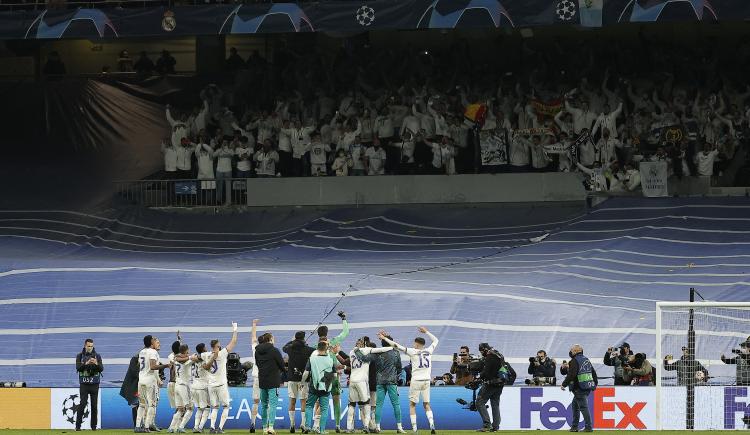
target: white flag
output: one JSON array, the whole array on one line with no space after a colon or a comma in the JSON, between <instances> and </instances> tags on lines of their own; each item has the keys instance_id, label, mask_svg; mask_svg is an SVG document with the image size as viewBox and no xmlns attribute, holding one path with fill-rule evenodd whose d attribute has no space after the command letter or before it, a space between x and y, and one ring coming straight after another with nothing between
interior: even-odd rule
<instances>
[{"instance_id":1,"label":"white flag","mask_svg":"<svg viewBox=\"0 0 750 435\"><path fill-rule=\"evenodd\" d=\"M640 162L640 168L641 182L643 193L645 197L664 197L668 196L668 188L667 181L668 175L667 162L663 161L658 161L656 162Z\"/></svg>"}]
</instances>

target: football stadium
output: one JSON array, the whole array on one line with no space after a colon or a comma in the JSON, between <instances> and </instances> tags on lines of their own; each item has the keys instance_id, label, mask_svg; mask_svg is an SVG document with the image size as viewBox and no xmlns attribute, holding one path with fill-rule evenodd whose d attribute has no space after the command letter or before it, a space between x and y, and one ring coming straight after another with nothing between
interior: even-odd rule
<instances>
[{"instance_id":1,"label":"football stadium","mask_svg":"<svg viewBox=\"0 0 750 435\"><path fill-rule=\"evenodd\" d=\"M286 2L247 0L2 0L0 4L0 84L2 129L0 179L0 434L123 433L465 434L483 432L557 431L615 433L624 431L695 432L750 429L750 30L750 2L730 0L329 0Z\"/></svg>"}]
</instances>

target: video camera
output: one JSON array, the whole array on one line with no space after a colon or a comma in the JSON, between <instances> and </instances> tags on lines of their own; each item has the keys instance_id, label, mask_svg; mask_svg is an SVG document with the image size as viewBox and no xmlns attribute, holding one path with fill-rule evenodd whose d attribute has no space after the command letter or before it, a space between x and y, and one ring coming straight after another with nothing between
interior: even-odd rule
<instances>
[{"instance_id":1,"label":"video camera","mask_svg":"<svg viewBox=\"0 0 750 435\"><path fill-rule=\"evenodd\" d=\"M252 370L253 363L248 361L243 363L241 362L239 354L233 352L228 354L226 366L227 372L227 381L229 386L243 386L246 384L248 371Z\"/></svg>"}]
</instances>

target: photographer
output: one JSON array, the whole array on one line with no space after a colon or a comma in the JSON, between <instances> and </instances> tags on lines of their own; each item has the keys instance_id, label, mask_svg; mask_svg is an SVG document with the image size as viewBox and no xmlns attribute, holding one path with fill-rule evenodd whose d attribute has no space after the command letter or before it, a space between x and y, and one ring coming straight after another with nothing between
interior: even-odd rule
<instances>
[{"instance_id":1,"label":"photographer","mask_svg":"<svg viewBox=\"0 0 750 435\"><path fill-rule=\"evenodd\" d=\"M721 360L726 364L736 364L736 386L746 386L750 385L750 340L747 340L740 344L740 350L734 349L731 351L737 355L733 358L727 358L722 353Z\"/></svg>"},{"instance_id":2,"label":"photographer","mask_svg":"<svg viewBox=\"0 0 750 435\"><path fill-rule=\"evenodd\" d=\"M482 360L483 364L479 379L483 383L477 396L476 403L476 407L483 421L483 427L477 431L481 432L493 432L498 430L501 417L500 414L499 403L503 388L504 383L500 376L500 371L504 364L504 359L503 355L491 348L488 343L480 343L479 350L483 358ZM491 422L486 406L489 400L492 411L492 420Z\"/></svg>"},{"instance_id":3,"label":"photographer","mask_svg":"<svg viewBox=\"0 0 750 435\"><path fill-rule=\"evenodd\" d=\"M624 372L624 379L629 380L631 385L638 386L654 386L653 377L653 369L650 363L646 358L645 353L639 353L629 357L627 365L623 366Z\"/></svg>"},{"instance_id":4,"label":"photographer","mask_svg":"<svg viewBox=\"0 0 750 435\"><path fill-rule=\"evenodd\" d=\"M628 364L629 356L633 354L628 343L624 342L621 346L608 348L604 356L603 361L604 365L614 367L614 386L622 385L620 386L630 385L630 378L626 379L627 375L624 370L624 366Z\"/></svg>"},{"instance_id":5,"label":"photographer","mask_svg":"<svg viewBox=\"0 0 750 435\"><path fill-rule=\"evenodd\" d=\"M473 357L469 353L469 346L461 346L459 353L453 355L453 362L449 372L456 376L455 385L465 385L474 379L473 375L469 369L469 363Z\"/></svg>"},{"instance_id":6,"label":"photographer","mask_svg":"<svg viewBox=\"0 0 750 435\"><path fill-rule=\"evenodd\" d=\"M537 353L536 357L530 357L529 360L528 374L532 376L532 379L526 379L526 385L556 385L556 361L547 357L546 351L540 349Z\"/></svg>"},{"instance_id":7,"label":"photographer","mask_svg":"<svg viewBox=\"0 0 750 435\"><path fill-rule=\"evenodd\" d=\"M678 361L671 362L674 356L670 355L665 356L663 363L665 371L677 371L677 375L678 385L683 386L693 386L699 383L707 381L708 377L708 371L696 360L690 355L688 347L683 346L682 349L683 354Z\"/></svg>"},{"instance_id":8,"label":"photographer","mask_svg":"<svg viewBox=\"0 0 750 435\"><path fill-rule=\"evenodd\" d=\"M96 352L93 339L89 338L85 340L83 349L76 357L76 367L79 377L79 385L80 402L76 416L76 431L81 430L83 415L86 410L88 402L91 406L90 419L92 431L97 429L99 384L103 370L103 365L101 356Z\"/></svg>"}]
</instances>

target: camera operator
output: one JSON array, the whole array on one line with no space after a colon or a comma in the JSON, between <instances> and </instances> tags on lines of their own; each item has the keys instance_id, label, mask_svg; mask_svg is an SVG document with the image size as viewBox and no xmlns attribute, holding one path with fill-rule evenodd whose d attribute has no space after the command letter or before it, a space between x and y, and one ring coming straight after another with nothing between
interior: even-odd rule
<instances>
[{"instance_id":1,"label":"camera operator","mask_svg":"<svg viewBox=\"0 0 750 435\"><path fill-rule=\"evenodd\" d=\"M537 353L536 357L529 357L529 363L528 374L532 376L532 379L528 379L525 381L527 385L556 385L556 361L547 357L546 351L540 349Z\"/></svg>"},{"instance_id":2,"label":"camera operator","mask_svg":"<svg viewBox=\"0 0 750 435\"><path fill-rule=\"evenodd\" d=\"M476 407L483 421L483 427L477 432L493 432L498 430L501 417L500 414L499 403L503 388L504 383L499 374L501 369L504 365L504 357L487 343L480 343L479 348L483 363L479 378L482 384L476 400ZM492 422L490 419L486 406L489 400L492 411Z\"/></svg>"},{"instance_id":3,"label":"camera operator","mask_svg":"<svg viewBox=\"0 0 750 435\"><path fill-rule=\"evenodd\" d=\"M461 346L459 353L454 353L452 365L450 369L450 373L455 375L455 385L465 385L474 379L473 375L469 369L469 363L472 358L469 352L469 346Z\"/></svg>"},{"instance_id":4,"label":"camera operator","mask_svg":"<svg viewBox=\"0 0 750 435\"><path fill-rule=\"evenodd\" d=\"M734 349L731 351L737 355L733 358L727 358L722 353L721 360L726 364L736 364L736 386L746 386L750 385L750 338L744 342L740 343L740 350Z\"/></svg>"},{"instance_id":5,"label":"camera operator","mask_svg":"<svg viewBox=\"0 0 750 435\"><path fill-rule=\"evenodd\" d=\"M623 385L630 385L630 380L624 370L624 368L628 363L629 356L633 355L630 346L626 341L621 346L608 348L604 356L603 361L604 365L614 367L614 386Z\"/></svg>"},{"instance_id":6,"label":"camera operator","mask_svg":"<svg viewBox=\"0 0 750 435\"><path fill-rule=\"evenodd\" d=\"M695 385L699 383L707 381L708 377L708 371L696 360L690 354L688 347L684 346L682 348L683 354L678 361L671 362L674 356L670 355L665 356L663 363L665 371L677 371L677 375L678 385L683 386Z\"/></svg>"}]
</instances>

